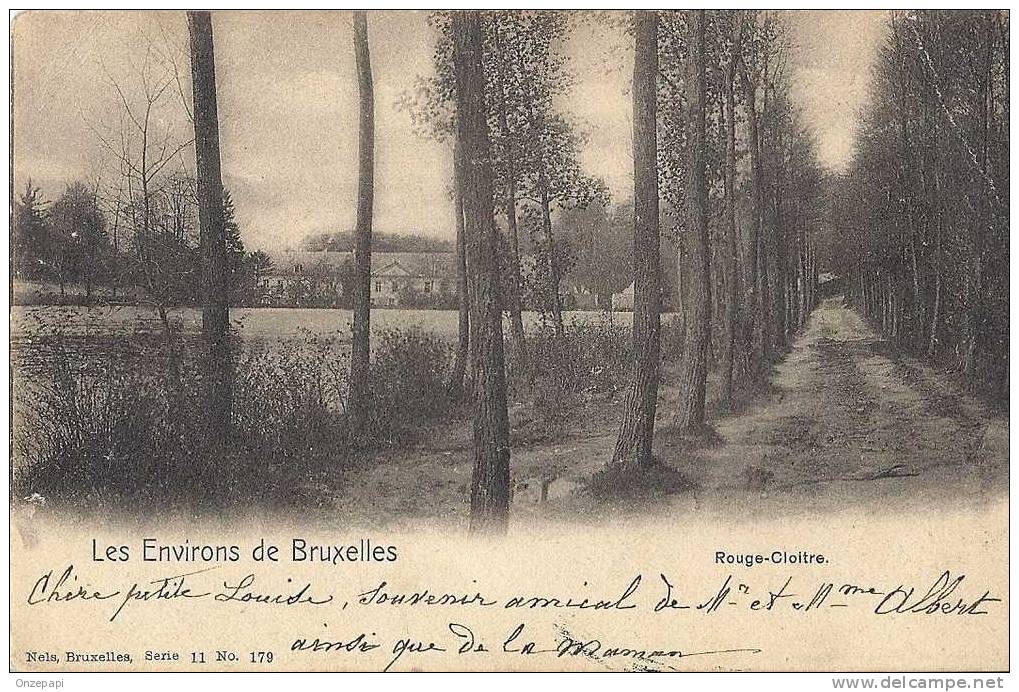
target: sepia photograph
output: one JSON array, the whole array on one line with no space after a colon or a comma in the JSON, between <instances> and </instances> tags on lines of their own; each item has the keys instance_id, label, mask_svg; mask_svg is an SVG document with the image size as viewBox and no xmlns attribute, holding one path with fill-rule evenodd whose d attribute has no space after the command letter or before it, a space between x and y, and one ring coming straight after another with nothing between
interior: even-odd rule
<instances>
[{"instance_id":1,"label":"sepia photograph","mask_svg":"<svg viewBox=\"0 0 1019 692\"><path fill-rule=\"evenodd\" d=\"M1009 10L537 9L270 11L34 10L10 13L10 672L255 670L969 672L969 688L998 687L1009 668ZM871 686L934 687L930 678L880 680ZM868 687L860 678L826 678L823 686Z\"/></svg>"}]
</instances>

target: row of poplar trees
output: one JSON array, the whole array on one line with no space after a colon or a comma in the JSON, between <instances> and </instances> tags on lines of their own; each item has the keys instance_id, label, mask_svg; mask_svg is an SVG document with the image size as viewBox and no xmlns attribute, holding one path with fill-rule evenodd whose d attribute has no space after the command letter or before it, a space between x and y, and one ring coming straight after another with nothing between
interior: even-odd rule
<instances>
[{"instance_id":1,"label":"row of poplar trees","mask_svg":"<svg viewBox=\"0 0 1019 692\"><path fill-rule=\"evenodd\" d=\"M581 21L622 22L633 42L633 196L634 363L617 442L607 466L624 473L641 473L651 465L661 364L662 248L680 247L679 267L685 332L679 405L672 413L675 427L695 431L705 425L705 392L709 366L720 368L723 408L734 406L736 384L753 384L810 312L816 299L817 254L813 238L824 212L819 201L823 178L814 156L814 143L790 104L784 36L776 16L762 11L643 11L586 16ZM578 140L565 120L546 107L554 102L553 75L564 73L565 60L555 47L568 31L568 18L561 13L517 11L456 11L436 15L440 38L436 53L437 78L425 100L427 121L454 140L454 180L461 276L461 354L468 355L473 418L471 530L500 530L506 526L511 492L502 313L511 313L511 338L520 338L518 295L502 290L500 261L519 273L519 252L499 253L504 234L516 245L516 203L532 199L546 222L553 195L559 208L581 205L598 194L598 185L577 171ZM508 98L507 78L523 84L527 99ZM540 136L511 138L515 123L526 132L541 132Z\"/></svg>"},{"instance_id":2,"label":"row of poplar trees","mask_svg":"<svg viewBox=\"0 0 1019 692\"><path fill-rule=\"evenodd\" d=\"M696 430L704 425L707 370L712 362L721 369L723 407L733 407L735 379L753 383L814 306L817 267L814 241L821 181L811 141L790 105L782 31L774 16L754 11L700 11L598 15L589 21L622 21L634 42L633 101L633 198L634 364L618 440L608 466L637 474L651 464L661 361L662 236L681 248L680 267L685 331L680 404L674 414L676 427ZM425 100L429 121L454 143L454 180L460 296L460 342L452 386L460 387L467 371L473 410L471 526L475 531L505 528L510 500L510 457L502 314L510 312L513 338L523 341L517 280L503 296L506 234L512 271L519 278L518 203L544 231L553 285L558 279L551 212L583 205L605 194L602 185L580 171L581 139L552 106L569 81L558 43L564 40L569 22L561 12L459 11L437 15L436 77ZM222 199L212 24L209 12L189 12L201 237L206 445L212 459L229 437L231 402L225 228ZM359 178L355 243L355 309L347 411L352 437L366 433L369 388L370 282L374 157L374 99L366 12L353 12L354 51L359 87ZM562 334L561 305L553 305L557 333ZM504 227L496 223L497 208L503 213Z\"/></svg>"},{"instance_id":3,"label":"row of poplar trees","mask_svg":"<svg viewBox=\"0 0 1019 692\"><path fill-rule=\"evenodd\" d=\"M1004 401L1008 392L1009 215L1009 19L1007 11L991 10L944 11L908 10L891 15L889 38L876 64L871 102L858 136L858 151L851 169L836 185L833 254L840 259L852 299L899 346L962 373L973 387Z\"/></svg>"}]
</instances>

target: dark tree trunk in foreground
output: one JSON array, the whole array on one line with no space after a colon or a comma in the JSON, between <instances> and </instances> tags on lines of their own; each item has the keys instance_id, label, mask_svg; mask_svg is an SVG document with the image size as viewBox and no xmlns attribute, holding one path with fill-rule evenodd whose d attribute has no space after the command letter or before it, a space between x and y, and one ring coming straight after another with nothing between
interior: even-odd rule
<instances>
[{"instance_id":1,"label":"dark tree trunk in foreground","mask_svg":"<svg viewBox=\"0 0 1019 692\"><path fill-rule=\"evenodd\" d=\"M353 18L355 60L359 91L359 171L355 237L355 279L353 289L353 321L347 413L351 436L356 439L363 437L368 416L370 357L370 299L374 156L374 97L365 11L354 11Z\"/></svg>"},{"instance_id":2,"label":"dark tree trunk in foreground","mask_svg":"<svg viewBox=\"0 0 1019 692\"><path fill-rule=\"evenodd\" d=\"M203 351L201 360L206 452L217 456L229 436L232 404L232 373L229 336L229 319L227 243L220 156L213 34L209 11L188 11L187 16L189 29L193 90L194 118L201 258L202 331Z\"/></svg>"},{"instance_id":3,"label":"dark tree trunk in foreground","mask_svg":"<svg viewBox=\"0 0 1019 692\"><path fill-rule=\"evenodd\" d=\"M711 304L710 256L706 208L707 199L705 148L705 76L704 53L705 43L704 10L689 11L688 25L690 29L688 60L688 117L689 129L688 146L689 158L686 190L687 234L690 262L687 274L690 292L682 368L682 379L676 421L677 426L683 429L698 428L704 424L707 362L711 336Z\"/></svg>"},{"instance_id":4,"label":"dark tree trunk in foreground","mask_svg":"<svg viewBox=\"0 0 1019 692\"><path fill-rule=\"evenodd\" d=\"M454 203L456 242L456 262L458 313L458 340L450 382L450 394L455 397L462 395L467 361L469 357L469 332L470 326L468 286L464 224L463 187L463 164L460 144L458 140L454 145Z\"/></svg>"},{"instance_id":5,"label":"dark tree trunk in foreground","mask_svg":"<svg viewBox=\"0 0 1019 692\"><path fill-rule=\"evenodd\" d=\"M504 361L497 236L493 213L493 187L485 104L485 80L482 65L483 35L479 11L459 11L454 14L454 66L456 82L457 138L462 148L464 226L468 265L470 269L470 328L473 401L473 470L471 496L470 527L472 531L505 530L507 525L510 488L510 457Z\"/></svg>"},{"instance_id":6,"label":"dark tree trunk in foreground","mask_svg":"<svg viewBox=\"0 0 1019 692\"><path fill-rule=\"evenodd\" d=\"M624 414L610 466L617 467L628 465L643 466L651 463L660 366L660 266L659 205L657 163L656 85L658 70L658 16L656 11L643 11L636 14L635 56L633 86L634 219L634 306L633 329L634 363L631 383L624 404Z\"/></svg>"}]
</instances>

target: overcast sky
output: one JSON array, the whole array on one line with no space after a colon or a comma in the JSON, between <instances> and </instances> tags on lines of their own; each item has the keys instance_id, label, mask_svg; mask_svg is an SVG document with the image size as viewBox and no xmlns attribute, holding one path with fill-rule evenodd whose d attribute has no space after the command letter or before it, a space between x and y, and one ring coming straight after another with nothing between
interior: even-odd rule
<instances>
[{"instance_id":1,"label":"overcast sky","mask_svg":"<svg viewBox=\"0 0 1019 692\"><path fill-rule=\"evenodd\" d=\"M223 180L232 193L245 242L250 248L278 249L295 245L308 233L352 228L356 190L357 94L349 14L343 12L257 13L223 12L214 14ZM176 63L190 101L185 13L32 13L17 17L14 29L15 77L15 181L20 187L29 176L53 199L67 182L100 172L111 181L116 171L102 154L96 131L108 137L120 129L121 112L114 81L132 104L140 105L140 68L147 63L155 77ZM408 115L396 103L431 68L432 36L423 12L382 12L369 15L369 32L376 96L376 230L452 237L452 210L448 194L451 160L447 146L415 135ZM866 98L869 67L884 36L884 13L855 11L784 12L792 44L792 94L817 137L823 164L842 168L851 157L854 125ZM606 180L616 200L630 195L630 83L633 52L619 29L588 22L575 29L566 47L577 82L561 107L590 136L582 161L588 172ZM190 129L175 80L154 115L158 131L188 138Z\"/></svg>"}]
</instances>

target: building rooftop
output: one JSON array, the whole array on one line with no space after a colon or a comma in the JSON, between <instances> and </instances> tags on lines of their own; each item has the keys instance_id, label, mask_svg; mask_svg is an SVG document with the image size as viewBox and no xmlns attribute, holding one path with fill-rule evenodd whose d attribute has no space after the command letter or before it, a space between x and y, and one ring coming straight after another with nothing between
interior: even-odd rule
<instances>
[{"instance_id":1,"label":"building rooftop","mask_svg":"<svg viewBox=\"0 0 1019 692\"><path fill-rule=\"evenodd\" d=\"M372 276L432 277L451 276L455 274L455 253L372 252ZM316 251L295 251L269 254L278 273L291 273L299 264L305 273L317 267L337 272L347 261L353 262L354 252Z\"/></svg>"}]
</instances>

